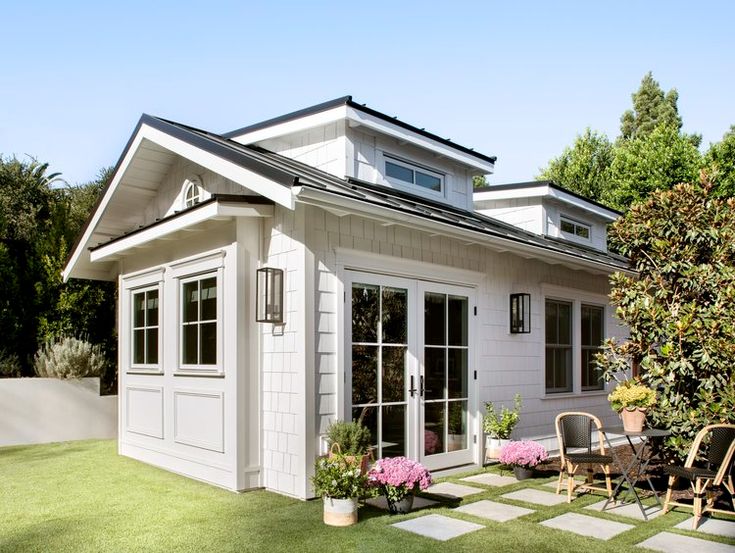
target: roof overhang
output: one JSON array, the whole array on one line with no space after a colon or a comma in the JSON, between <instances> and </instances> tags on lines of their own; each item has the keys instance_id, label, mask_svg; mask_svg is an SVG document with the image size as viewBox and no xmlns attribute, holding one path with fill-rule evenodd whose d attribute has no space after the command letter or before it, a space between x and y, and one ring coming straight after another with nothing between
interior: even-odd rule
<instances>
[{"instance_id":1,"label":"roof overhang","mask_svg":"<svg viewBox=\"0 0 735 553\"><path fill-rule=\"evenodd\" d=\"M481 231L456 226L432 219L410 214L383 206L377 206L367 201L339 196L326 191L304 186L296 186L291 190L300 202L315 205L329 210L339 215L344 214L358 215L427 232L460 240L469 245L474 244L484 246L499 252L510 252L527 259L536 259L552 265L563 265L576 270L583 270L594 274L607 275L617 271L632 275L636 274L633 270L617 265L585 258L560 251L554 251L518 240L507 237L490 235Z\"/></svg>"},{"instance_id":2,"label":"roof overhang","mask_svg":"<svg viewBox=\"0 0 735 553\"><path fill-rule=\"evenodd\" d=\"M508 199L533 198L545 198L554 200L563 204L583 210L594 215L607 222L613 222L620 216L619 212L605 207L598 203L590 201L545 182L540 182L532 186L524 185L515 187L511 185L489 186L482 190L473 193L473 201L476 207L482 208L484 202Z\"/></svg>"},{"instance_id":3,"label":"roof overhang","mask_svg":"<svg viewBox=\"0 0 735 553\"><path fill-rule=\"evenodd\" d=\"M161 181L167 174L175 157L180 156L245 187L249 190L289 209L294 208L294 199L290 191L290 185L298 180L295 176L258 161L241 150L210 139L184 127L153 117L144 115L139 122L122 155L107 186L101 194L97 204L72 250L62 275L65 282L70 278L85 278L110 281L115 278L114 267L109 263L93 262L89 253L91 248L130 231L142 223L141 217L145 206L156 194Z\"/></svg>"}]
</instances>

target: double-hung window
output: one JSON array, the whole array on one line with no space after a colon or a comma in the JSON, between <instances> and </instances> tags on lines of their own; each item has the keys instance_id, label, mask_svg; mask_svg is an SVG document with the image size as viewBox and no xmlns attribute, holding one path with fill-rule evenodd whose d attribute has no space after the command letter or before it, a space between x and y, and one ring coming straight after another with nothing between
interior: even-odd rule
<instances>
[{"instance_id":1,"label":"double-hung window","mask_svg":"<svg viewBox=\"0 0 735 553\"><path fill-rule=\"evenodd\" d=\"M551 299L546 299L545 306L545 331L546 341L545 370L546 392L551 393L571 392L573 388L572 373L573 375L572 335L573 331L572 322L573 304L569 302Z\"/></svg>"},{"instance_id":2,"label":"double-hung window","mask_svg":"<svg viewBox=\"0 0 735 553\"><path fill-rule=\"evenodd\" d=\"M426 168L395 158L385 155L385 174L388 181L401 185L409 185L417 187L437 193L443 193L444 175Z\"/></svg>"},{"instance_id":3,"label":"double-hung window","mask_svg":"<svg viewBox=\"0 0 735 553\"><path fill-rule=\"evenodd\" d=\"M132 366L139 368L157 368L159 361L159 289L156 287L132 292Z\"/></svg>"},{"instance_id":4,"label":"double-hung window","mask_svg":"<svg viewBox=\"0 0 735 553\"><path fill-rule=\"evenodd\" d=\"M600 306L581 304L581 386L583 391L596 390L600 390L604 389L604 384L601 378L601 372L595 360L595 354L600 351L604 335L604 308Z\"/></svg>"},{"instance_id":5,"label":"double-hung window","mask_svg":"<svg viewBox=\"0 0 735 553\"><path fill-rule=\"evenodd\" d=\"M218 286L216 274L209 274L181 280L181 314L180 345L181 365L185 368L194 368L213 369L217 366L218 330Z\"/></svg>"}]
</instances>

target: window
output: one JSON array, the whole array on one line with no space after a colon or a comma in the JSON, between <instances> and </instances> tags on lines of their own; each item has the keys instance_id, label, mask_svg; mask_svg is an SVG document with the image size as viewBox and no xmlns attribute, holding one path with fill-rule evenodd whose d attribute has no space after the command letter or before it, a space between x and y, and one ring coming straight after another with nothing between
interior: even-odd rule
<instances>
[{"instance_id":1,"label":"window","mask_svg":"<svg viewBox=\"0 0 735 553\"><path fill-rule=\"evenodd\" d=\"M590 234L591 226L571 220L567 218L561 217L560 222L560 228L562 233L586 240L590 240Z\"/></svg>"},{"instance_id":2,"label":"window","mask_svg":"<svg viewBox=\"0 0 735 553\"><path fill-rule=\"evenodd\" d=\"M217 362L217 295L218 291L216 275L206 275L181 281L181 343L180 352L182 365L189 366L208 366L213 369Z\"/></svg>"},{"instance_id":3,"label":"window","mask_svg":"<svg viewBox=\"0 0 735 553\"><path fill-rule=\"evenodd\" d=\"M132 366L152 367L158 365L159 338L159 288L145 290L137 291L132 294L133 299L132 304L133 311L132 318Z\"/></svg>"},{"instance_id":4,"label":"window","mask_svg":"<svg viewBox=\"0 0 735 553\"><path fill-rule=\"evenodd\" d=\"M390 182L398 181L399 184L408 184L418 186L427 190L441 193L443 188L444 176L438 173L397 159L386 156L385 163L385 171L386 177Z\"/></svg>"},{"instance_id":5,"label":"window","mask_svg":"<svg viewBox=\"0 0 735 553\"><path fill-rule=\"evenodd\" d=\"M601 372L594 358L596 353L600 351L604 335L604 308L600 306L581 304L581 383L583 391L604 389L604 384L601 378Z\"/></svg>"},{"instance_id":6,"label":"window","mask_svg":"<svg viewBox=\"0 0 735 553\"><path fill-rule=\"evenodd\" d=\"M546 352L545 367L546 393L570 392L573 390L572 383L572 303L557 300L547 299L545 303L545 320Z\"/></svg>"},{"instance_id":7,"label":"window","mask_svg":"<svg viewBox=\"0 0 735 553\"><path fill-rule=\"evenodd\" d=\"M201 183L201 179L195 175L186 179L184 186L184 207L189 208L201 202L203 198Z\"/></svg>"}]
</instances>

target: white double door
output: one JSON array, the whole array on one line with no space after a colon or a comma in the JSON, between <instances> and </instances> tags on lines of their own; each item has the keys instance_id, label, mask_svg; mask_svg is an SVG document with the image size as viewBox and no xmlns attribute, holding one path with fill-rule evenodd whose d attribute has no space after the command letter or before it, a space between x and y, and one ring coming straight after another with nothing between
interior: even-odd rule
<instances>
[{"instance_id":1,"label":"white double door","mask_svg":"<svg viewBox=\"0 0 735 553\"><path fill-rule=\"evenodd\" d=\"M473 436L471 414L475 402L471 317L470 311L474 309L474 292L472 288L348 271L345 286L346 363L345 394L349 413L353 419L360 419L371 430L378 457L405 456L418 460L432 470L474 462L476 444Z\"/></svg>"}]
</instances>

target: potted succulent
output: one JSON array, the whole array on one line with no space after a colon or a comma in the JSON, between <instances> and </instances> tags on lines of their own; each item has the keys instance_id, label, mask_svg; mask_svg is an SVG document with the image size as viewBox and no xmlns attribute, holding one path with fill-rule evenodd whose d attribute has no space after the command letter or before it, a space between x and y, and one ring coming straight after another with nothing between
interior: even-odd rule
<instances>
[{"instance_id":1,"label":"potted succulent","mask_svg":"<svg viewBox=\"0 0 735 553\"><path fill-rule=\"evenodd\" d=\"M344 455L333 455L326 457L321 457L316 461L315 474L312 478L315 493L323 498L323 520L325 524L333 526L347 526L357 523L358 498L366 493L368 480L367 476L361 471L360 462L354 458L350 458Z\"/></svg>"},{"instance_id":2,"label":"potted succulent","mask_svg":"<svg viewBox=\"0 0 735 553\"><path fill-rule=\"evenodd\" d=\"M376 462L368 474L369 484L385 496L390 514L409 512L413 504L414 494L418 491L427 489L432 483L431 473L421 464L405 457L382 458Z\"/></svg>"},{"instance_id":3,"label":"potted succulent","mask_svg":"<svg viewBox=\"0 0 735 553\"><path fill-rule=\"evenodd\" d=\"M527 440L521 440L519 441L511 441L502 448L500 453L499 460L502 464L512 466L515 477L519 480L530 478L533 473L533 468L548 458L548 454L544 446L536 442Z\"/></svg>"},{"instance_id":4,"label":"potted succulent","mask_svg":"<svg viewBox=\"0 0 735 553\"><path fill-rule=\"evenodd\" d=\"M356 421L335 421L330 424L326 432L326 439L329 449L330 455L341 454L359 461L363 473L367 472L368 465L371 452L372 435L368 427L362 426L361 418Z\"/></svg>"},{"instance_id":5,"label":"potted succulent","mask_svg":"<svg viewBox=\"0 0 735 553\"><path fill-rule=\"evenodd\" d=\"M631 432L641 432L645 423L646 413L647 409L656 404L656 395L655 391L641 382L639 378L621 382L608 396L612 409L620 414L625 430Z\"/></svg>"},{"instance_id":6,"label":"potted succulent","mask_svg":"<svg viewBox=\"0 0 735 553\"><path fill-rule=\"evenodd\" d=\"M485 402L486 415L483 418L483 428L486 435L485 443L486 453L486 459L498 459L502 447L508 443L512 432L519 421L520 417L521 403L521 398L520 394L516 394L514 398L514 408L511 410L504 406L501 408L500 412L496 412L493 402Z\"/></svg>"}]
</instances>

